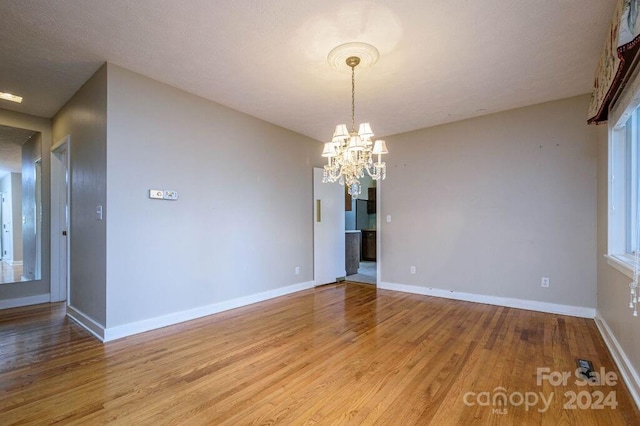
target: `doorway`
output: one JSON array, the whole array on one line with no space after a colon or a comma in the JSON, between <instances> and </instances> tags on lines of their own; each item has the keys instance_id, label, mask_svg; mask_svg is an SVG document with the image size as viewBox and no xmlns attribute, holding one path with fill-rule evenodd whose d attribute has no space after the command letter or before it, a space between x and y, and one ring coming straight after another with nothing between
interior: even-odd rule
<instances>
[{"instance_id":1,"label":"doorway","mask_svg":"<svg viewBox=\"0 0 640 426\"><path fill-rule=\"evenodd\" d=\"M355 200L350 196L345 187L345 236L346 246L347 280L366 284L377 285L378 281L379 240L378 231L378 187L377 182L366 176L360 179L362 188L361 193Z\"/></svg>"},{"instance_id":2,"label":"doorway","mask_svg":"<svg viewBox=\"0 0 640 426\"><path fill-rule=\"evenodd\" d=\"M67 135L52 146L51 151L51 262L51 302L66 301L68 306L71 302L69 289L70 251L69 233L70 227L70 166L69 158L70 150L70 137Z\"/></svg>"},{"instance_id":3,"label":"doorway","mask_svg":"<svg viewBox=\"0 0 640 426\"><path fill-rule=\"evenodd\" d=\"M345 187L338 184L322 183L323 169L314 168L314 204L313 208L314 232L314 280L316 284L328 282L333 282L335 278L373 285L379 285L381 278L381 261L382 257L380 225L380 215L376 214L367 225L369 233L367 237L373 238L373 247L369 247L368 253L375 254L367 259L361 259L362 243L361 235L357 235L355 244L353 234L362 234L362 230L355 230L355 203L349 213L348 205L356 202L346 191ZM376 211L380 213L381 197L381 182L378 181L376 186L372 189L374 195L363 201ZM356 248L356 271L349 270L347 265L353 256L353 244ZM332 217L337 212L337 218L320 225L323 221L317 216L330 212ZM331 281L322 279L323 270L332 271L327 275ZM390 222L390 216L387 216L386 222ZM363 191L370 192L363 186ZM320 197L324 199L318 204ZM342 256L340 261L336 255ZM337 190L328 190L332 187ZM325 210L328 206L332 207Z\"/></svg>"}]
</instances>

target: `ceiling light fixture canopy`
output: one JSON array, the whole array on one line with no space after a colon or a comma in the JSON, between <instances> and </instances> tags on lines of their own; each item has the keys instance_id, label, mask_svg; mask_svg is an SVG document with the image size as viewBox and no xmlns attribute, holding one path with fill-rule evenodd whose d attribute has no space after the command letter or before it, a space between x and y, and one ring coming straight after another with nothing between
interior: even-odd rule
<instances>
[{"instance_id":1,"label":"ceiling light fixture canopy","mask_svg":"<svg viewBox=\"0 0 640 426\"><path fill-rule=\"evenodd\" d=\"M355 121L355 67L361 64L363 57L365 61L365 65L370 66L378 59L378 51L373 46L363 43L347 43L334 49L329 53L328 60L334 67L341 69L338 63L341 59L351 69L352 79L351 127L350 131L345 123L336 126L331 142L325 143L322 156L328 158L328 164L324 166L323 182L338 182L342 185L346 185L352 198L357 198L361 191L360 178L364 177L365 171L373 180L386 179L386 165L381 160L381 155L389 153L384 140L371 141L374 134L368 122L361 123L356 132ZM377 162L373 161L373 155L377 155Z\"/></svg>"}]
</instances>

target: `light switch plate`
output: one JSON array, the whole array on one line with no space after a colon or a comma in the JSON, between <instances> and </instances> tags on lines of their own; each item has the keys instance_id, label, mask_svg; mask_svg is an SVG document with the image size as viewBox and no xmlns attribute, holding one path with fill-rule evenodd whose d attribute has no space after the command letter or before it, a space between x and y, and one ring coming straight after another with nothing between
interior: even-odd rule
<instances>
[{"instance_id":1,"label":"light switch plate","mask_svg":"<svg viewBox=\"0 0 640 426\"><path fill-rule=\"evenodd\" d=\"M178 195L177 191L165 190L164 193L164 197L162 197L166 200L176 200L178 199Z\"/></svg>"},{"instance_id":2,"label":"light switch plate","mask_svg":"<svg viewBox=\"0 0 640 426\"><path fill-rule=\"evenodd\" d=\"M155 190L151 189L150 191L149 189L149 197L152 199L163 199L164 197L164 192L161 190Z\"/></svg>"}]
</instances>

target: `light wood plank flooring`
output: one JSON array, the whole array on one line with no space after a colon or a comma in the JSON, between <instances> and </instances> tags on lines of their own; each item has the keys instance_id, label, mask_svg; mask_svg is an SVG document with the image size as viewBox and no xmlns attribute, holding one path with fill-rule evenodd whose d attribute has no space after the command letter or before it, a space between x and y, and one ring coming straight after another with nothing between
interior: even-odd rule
<instances>
[{"instance_id":1,"label":"light wood plank flooring","mask_svg":"<svg viewBox=\"0 0 640 426\"><path fill-rule=\"evenodd\" d=\"M573 374L576 357L592 359L595 367L618 373L592 320L379 290L369 285L344 283L305 291L102 345L65 316L63 304L43 305L0 311L0 424L227 424L256 424L507 425L640 425L640 415L620 379L615 386L579 387L574 376L563 385L554 386L546 379L537 385L537 368ZM600 395L614 395L618 406L590 409ZM534 392L550 400L547 411L542 402L527 407L517 394L532 401ZM579 397L573 410L565 392L586 392ZM505 406L495 396L502 391L509 395Z\"/></svg>"}]
</instances>

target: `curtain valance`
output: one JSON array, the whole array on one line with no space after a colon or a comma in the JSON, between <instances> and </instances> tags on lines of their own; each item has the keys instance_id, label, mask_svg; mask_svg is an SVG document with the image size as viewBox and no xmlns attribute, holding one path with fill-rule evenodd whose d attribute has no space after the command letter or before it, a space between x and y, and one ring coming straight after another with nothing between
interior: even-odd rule
<instances>
[{"instance_id":1,"label":"curtain valance","mask_svg":"<svg viewBox=\"0 0 640 426\"><path fill-rule=\"evenodd\" d=\"M606 42L597 69L588 114L588 123L601 123L607 121L610 106L617 100L637 63L640 46L640 22L639 18L640 0L619 0L615 10Z\"/></svg>"}]
</instances>

